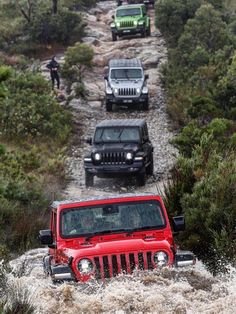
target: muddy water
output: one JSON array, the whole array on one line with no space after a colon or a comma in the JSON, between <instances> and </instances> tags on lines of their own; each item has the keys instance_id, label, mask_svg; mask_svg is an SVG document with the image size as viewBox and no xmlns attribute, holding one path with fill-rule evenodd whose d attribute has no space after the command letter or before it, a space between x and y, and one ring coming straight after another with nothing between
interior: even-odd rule
<instances>
[{"instance_id":1,"label":"muddy water","mask_svg":"<svg viewBox=\"0 0 236 314\"><path fill-rule=\"evenodd\" d=\"M163 269L162 271L146 272L137 272L131 276L122 275L107 282L91 282L87 284L78 283L74 284L53 285L47 277L46 279L42 272L41 261L46 249L39 249L30 251L11 263L15 274L8 274L9 299L25 296L25 299L31 303L34 307L34 313L42 314L61 313L114 313L118 314L129 313L175 313L179 314L190 313L188 314L205 313L211 314L220 313L231 314L235 313L236 303L236 270L233 268L229 269L228 275L213 277L205 270L203 265L199 261L194 268L181 270L171 269Z\"/></svg>"},{"instance_id":2,"label":"muddy water","mask_svg":"<svg viewBox=\"0 0 236 314\"><path fill-rule=\"evenodd\" d=\"M84 81L88 98L86 102L80 99L74 99L70 102L78 132L69 156L67 160L68 172L71 179L64 192L64 197L71 198L78 196L96 195L125 192L139 192L144 191L163 192L163 184L168 178L168 172L176 160L177 152L169 141L175 136L165 110L165 99L164 92L160 84L160 67L166 60L167 52L165 42L161 35L154 27L154 11L150 10L152 21L152 36L148 38L126 38L112 43L109 27L112 15L116 6L114 1L99 2L96 8L84 15L87 22L85 42L93 46L95 53L93 69L85 73ZM17 259L11 262L12 271L7 274L7 287L3 293L11 303L14 299L25 300L34 306L34 313L114 313L118 314L129 313L209 313L235 313L236 305L236 272L235 268L229 268L229 274L213 278L199 261L194 268L185 270L168 269L152 272L137 272L131 276L122 275L107 282L97 282L55 285L43 274L42 259L47 250L41 248L27 252ZM112 118L145 118L148 124L151 139L154 146L155 173L153 177L149 178L145 187L137 187L134 180L96 179L94 188L86 189L84 185L83 156L89 148L84 139L92 133L97 122ZM103 79L108 59L123 57L137 57L141 59L145 68L145 72L149 74L149 85L151 100L150 110L146 113L138 109L117 108L113 113L106 113L103 102L104 96L104 83ZM61 55L57 57L62 63L65 57ZM62 92L66 93L64 88Z\"/></svg>"}]
</instances>

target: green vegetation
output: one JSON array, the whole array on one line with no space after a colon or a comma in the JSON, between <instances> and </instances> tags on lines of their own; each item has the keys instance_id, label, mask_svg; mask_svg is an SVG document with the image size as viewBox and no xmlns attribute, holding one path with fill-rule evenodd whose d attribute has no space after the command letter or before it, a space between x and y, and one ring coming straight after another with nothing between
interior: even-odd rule
<instances>
[{"instance_id":1,"label":"green vegetation","mask_svg":"<svg viewBox=\"0 0 236 314\"><path fill-rule=\"evenodd\" d=\"M6 258L9 252L18 252L37 245L37 234L39 229L47 225L46 209L50 201L59 193L60 187L65 178L64 165L64 155L65 145L71 132L71 115L54 100L49 85L42 76L28 69L21 70L20 65L16 68L2 65L0 69L0 141L0 237L0 258Z\"/></svg>"},{"instance_id":2,"label":"green vegetation","mask_svg":"<svg viewBox=\"0 0 236 314\"><path fill-rule=\"evenodd\" d=\"M77 42L74 46L68 48L65 55L65 62L63 66L62 72L62 76L66 79L67 85L70 89L72 83L76 83L76 89L75 87L76 95L77 96L85 96L84 93L84 87L82 79L84 71L87 69L92 67L92 62L94 54L93 49L89 46L83 43L82 43Z\"/></svg>"},{"instance_id":3,"label":"green vegetation","mask_svg":"<svg viewBox=\"0 0 236 314\"><path fill-rule=\"evenodd\" d=\"M51 48L54 45L65 45L72 44L80 40L83 35L84 23L81 15L79 11L83 8L87 8L94 5L97 0L91 0L87 1L83 0L69 0L59 1L47 0L43 1L39 0L12 0L6 1L0 0L0 18L1 22L0 29L0 49L8 53L21 53L33 56L37 56L41 52Z\"/></svg>"},{"instance_id":4,"label":"green vegetation","mask_svg":"<svg viewBox=\"0 0 236 314\"><path fill-rule=\"evenodd\" d=\"M181 240L184 246L194 251L198 257L204 260L213 272L220 270L229 262L235 262L236 250L235 228L236 224L236 99L236 18L228 2L218 0L204 1L188 1L156 0L156 26L160 28L167 40L169 49L168 63L162 68L162 78L167 92L168 104L168 111L179 130L179 135L173 140L173 144L179 149L180 156L172 172L172 178L166 189L166 203L171 215L178 214L185 214L188 229L181 236Z\"/></svg>"}]
</instances>

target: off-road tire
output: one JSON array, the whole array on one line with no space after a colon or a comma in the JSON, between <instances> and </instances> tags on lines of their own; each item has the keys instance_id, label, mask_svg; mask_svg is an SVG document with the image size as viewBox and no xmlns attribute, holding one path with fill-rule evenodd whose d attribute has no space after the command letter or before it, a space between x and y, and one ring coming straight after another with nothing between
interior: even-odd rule
<instances>
[{"instance_id":1,"label":"off-road tire","mask_svg":"<svg viewBox=\"0 0 236 314\"><path fill-rule=\"evenodd\" d=\"M113 107L112 103L111 103L107 101L106 102L106 110L107 112L111 112L112 111L112 107Z\"/></svg>"},{"instance_id":2,"label":"off-road tire","mask_svg":"<svg viewBox=\"0 0 236 314\"><path fill-rule=\"evenodd\" d=\"M151 27L150 22L147 30L147 34L146 32L147 36L151 36Z\"/></svg>"},{"instance_id":3,"label":"off-road tire","mask_svg":"<svg viewBox=\"0 0 236 314\"><path fill-rule=\"evenodd\" d=\"M148 166L146 170L147 175L153 175L154 171L154 165L153 158L153 154L151 154L150 160L150 164Z\"/></svg>"},{"instance_id":4,"label":"off-road tire","mask_svg":"<svg viewBox=\"0 0 236 314\"><path fill-rule=\"evenodd\" d=\"M147 100L143 105L143 109L144 111L148 111L149 109L149 101Z\"/></svg>"},{"instance_id":5,"label":"off-road tire","mask_svg":"<svg viewBox=\"0 0 236 314\"><path fill-rule=\"evenodd\" d=\"M146 182L146 171L142 172L137 175L137 180L138 186L144 186Z\"/></svg>"},{"instance_id":6,"label":"off-road tire","mask_svg":"<svg viewBox=\"0 0 236 314\"><path fill-rule=\"evenodd\" d=\"M112 32L112 41L117 41L117 35L116 34Z\"/></svg>"},{"instance_id":7,"label":"off-road tire","mask_svg":"<svg viewBox=\"0 0 236 314\"><path fill-rule=\"evenodd\" d=\"M141 33L141 37L144 38L146 37L146 30L142 30Z\"/></svg>"},{"instance_id":8,"label":"off-road tire","mask_svg":"<svg viewBox=\"0 0 236 314\"><path fill-rule=\"evenodd\" d=\"M90 172L85 171L85 183L86 187L92 187L94 183L94 175L89 173Z\"/></svg>"}]
</instances>

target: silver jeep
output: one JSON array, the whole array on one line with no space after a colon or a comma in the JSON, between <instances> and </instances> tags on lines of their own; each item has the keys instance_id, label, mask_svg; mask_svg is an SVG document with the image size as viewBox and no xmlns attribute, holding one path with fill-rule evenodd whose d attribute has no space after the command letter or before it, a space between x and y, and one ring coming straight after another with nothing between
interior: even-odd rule
<instances>
[{"instance_id":1,"label":"silver jeep","mask_svg":"<svg viewBox=\"0 0 236 314\"><path fill-rule=\"evenodd\" d=\"M149 105L148 94L148 89L147 84L148 75L144 75L143 67L140 60L136 59L114 59L109 61L109 65L108 74L104 77L105 81L106 97L106 111L112 111L113 104L120 105L126 105L141 104L144 110L148 110Z\"/></svg>"}]
</instances>

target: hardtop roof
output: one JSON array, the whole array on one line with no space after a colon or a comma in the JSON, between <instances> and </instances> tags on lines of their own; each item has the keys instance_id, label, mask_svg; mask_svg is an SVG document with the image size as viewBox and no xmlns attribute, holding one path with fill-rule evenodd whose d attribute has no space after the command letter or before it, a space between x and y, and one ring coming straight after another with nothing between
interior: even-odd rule
<instances>
[{"instance_id":1,"label":"hardtop roof","mask_svg":"<svg viewBox=\"0 0 236 314\"><path fill-rule=\"evenodd\" d=\"M116 11L122 9L131 8L142 7L146 6L142 3L139 3L135 4L128 4L120 6L116 8Z\"/></svg>"},{"instance_id":2,"label":"hardtop roof","mask_svg":"<svg viewBox=\"0 0 236 314\"><path fill-rule=\"evenodd\" d=\"M83 198L77 198L68 200L54 201L51 206L54 208L56 208L61 205L65 205L79 203L83 202L101 200L105 200L127 198L143 197L148 196L155 196L159 197L159 195L149 192L146 192L142 193L130 193L124 194L110 195L106 195L94 196Z\"/></svg>"},{"instance_id":3,"label":"hardtop roof","mask_svg":"<svg viewBox=\"0 0 236 314\"><path fill-rule=\"evenodd\" d=\"M140 60L136 58L131 58L133 59L111 59L109 62L109 67L112 68L121 67L125 68L136 67L141 67L142 69L142 64Z\"/></svg>"},{"instance_id":4,"label":"hardtop roof","mask_svg":"<svg viewBox=\"0 0 236 314\"><path fill-rule=\"evenodd\" d=\"M104 120L97 124L96 127L119 127L117 126L126 127L140 127L142 126L147 122L143 119L112 119L110 120Z\"/></svg>"}]
</instances>

